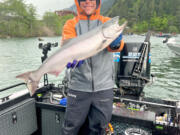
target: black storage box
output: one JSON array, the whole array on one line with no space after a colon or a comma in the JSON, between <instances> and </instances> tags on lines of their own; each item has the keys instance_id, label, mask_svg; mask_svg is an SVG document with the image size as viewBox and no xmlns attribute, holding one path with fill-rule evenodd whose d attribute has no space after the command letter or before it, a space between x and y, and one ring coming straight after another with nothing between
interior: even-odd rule
<instances>
[{"instance_id":1,"label":"black storage box","mask_svg":"<svg viewBox=\"0 0 180 135\"><path fill-rule=\"evenodd\" d=\"M19 101L15 100L7 102L1 105L0 116L0 135L29 135L36 131L37 129L37 121L35 104L35 100L33 98L29 98L24 100ZM15 105L10 105L13 103Z\"/></svg>"},{"instance_id":2,"label":"black storage box","mask_svg":"<svg viewBox=\"0 0 180 135\"><path fill-rule=\"evenodd\" d=\"M39 123L40 121L39 126L39 130L37 134L46 135L61 135L61 131L62 125L64 121L65 107L58 105L42 102L37 102L36 104L38 113Z\"/></svg>"}]
</instances>

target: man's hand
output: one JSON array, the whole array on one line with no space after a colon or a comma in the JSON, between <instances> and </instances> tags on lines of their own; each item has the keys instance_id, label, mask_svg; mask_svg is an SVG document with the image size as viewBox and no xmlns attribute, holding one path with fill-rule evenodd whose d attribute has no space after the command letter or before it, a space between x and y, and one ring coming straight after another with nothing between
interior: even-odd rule
<instances>
[{"instance_id":1,"label":"man's hand","mask_svg":"<svg viewBox=\"0 0 180 135\"><path fill-rule=\"evenodd\" d=\"M76 61L78 60L73 60L72 64L70 61L66 66L68 69L71 68L80 67L84 62L84 60Z\"/></svg>"},{"instance_id":2,"label":"man's hand","mask_svg":"<svg viewBox=\"0 0 180 135\"><path fill-rule=\"evenodd\" d=\"M110 44L110 48L113 50L115 50L119 48L121 43L122 38L122 34L121 34Z\"/></svg>"}]
</instances>

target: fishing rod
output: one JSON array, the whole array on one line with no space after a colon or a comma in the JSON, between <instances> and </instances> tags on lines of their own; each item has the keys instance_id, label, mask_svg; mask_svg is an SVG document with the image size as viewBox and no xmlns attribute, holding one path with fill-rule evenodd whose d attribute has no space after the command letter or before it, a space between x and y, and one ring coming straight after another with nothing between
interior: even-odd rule
<instances>
[{"instance_id":1,"label":"fishing rod","mask_svg":"<svg viewBox=\"0 0 180 135\"><path fill-rule=\"evenodd\" d=\"M1 89L0 88L0 92L2 92L9 89L19 86L24 85L26 85L26 83L19 83L14 85Z\"/></svg>"}]
</instances>

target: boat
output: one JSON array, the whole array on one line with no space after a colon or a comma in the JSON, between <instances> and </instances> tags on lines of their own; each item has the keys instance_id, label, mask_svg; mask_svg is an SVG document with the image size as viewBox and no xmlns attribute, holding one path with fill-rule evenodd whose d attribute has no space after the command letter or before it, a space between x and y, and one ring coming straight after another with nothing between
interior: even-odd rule
<instances>
[{"instance_id":1,"label":"boat","mask_svg":"<svg viewBox=\"0 0 180 135\"><path fill-rule=\"evenodd\" d=\"M160 33L154 35L157 37L164 38L169 37L173 34L168 33L164 33L160 32Z\"/></svg>"},{"instance_id":2,"label":"boat","mask_svg":"<svg viewBox=\"0 0 180 135\"><path fill-rule=\"evenodd\" d=\"M180 135L180 101L176 100L166 100L150 98L144 96L143 88L149 83L152 83L152 76L150 72L151 61L150 48L150 33L148 33L144 42L125 43L125 49L120 53L114 55L115 63L115 70L116 74L115 79L115 83L117 87L114 88L114 98L112 118L106 130L106 135ZM48 82L47 73L44 77L44 81L42 85L41 84L33 97L31 97L27 89L22 90L0 98L0 135L59 135L63 124L66 105L59 102L66 96L68 83L65 77L61 84L56 85ZM21 83L1 89L0 92L15 88L26 84L24 83ZM86 135L84 127L88 125L88 118L81 128L78 135ZM41 45L40 49L45 50L52 50L47 48L51 47L51 45ZM43 53L45 57L48 55Z\"/></svg>"},{"instance_id":3,"label":"boat","mask_svg":"<svg viewBox=\"0 0 180 135\"><path fill-rule=\"evenodd\" d=\"M180 40L177 39L179 38L173 37L169 38L168 38L166 43L169 49L173 51L175 54L180 55Z\"/></svg>"}]
</instances>

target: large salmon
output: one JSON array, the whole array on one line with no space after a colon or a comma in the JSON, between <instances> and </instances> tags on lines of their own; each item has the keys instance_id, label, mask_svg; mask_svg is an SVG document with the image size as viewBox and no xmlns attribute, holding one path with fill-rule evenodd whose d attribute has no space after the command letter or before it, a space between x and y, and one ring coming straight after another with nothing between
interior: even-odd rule
<instances>
[{"instance_id":1,"label":"large salmon","mask_svg":"<svg viewBox=\"0 0 180 135\"><path fill-rule=\"evenodd\" d=\"M119 17L115 17L110 20L96 28L76 38L72 39L68 42L63 45L58 51L45 60L41 66L36 70L24 73L20 75L16 76L16 78L19 78L24 80L27 84L31 96L34 94L38 86L40 80L43 75L47 73L52 74L58 76L61 71L65 68L67 63L72 61L75 60L83 60L96 54L101 51L105 48L121 34L127 23L126 21L123 25L119 26Z\"/></svg>"}]
</instances>

